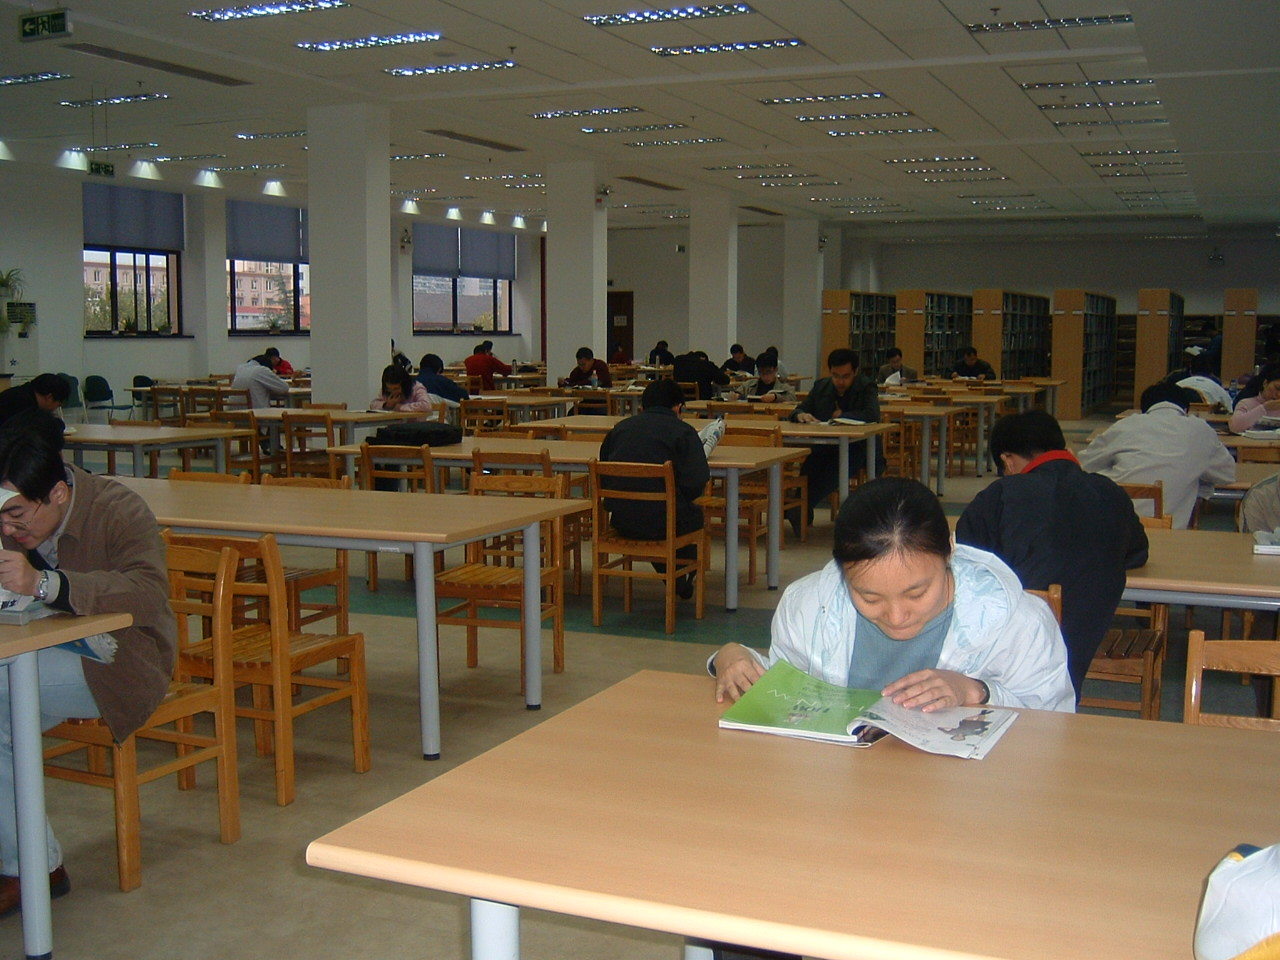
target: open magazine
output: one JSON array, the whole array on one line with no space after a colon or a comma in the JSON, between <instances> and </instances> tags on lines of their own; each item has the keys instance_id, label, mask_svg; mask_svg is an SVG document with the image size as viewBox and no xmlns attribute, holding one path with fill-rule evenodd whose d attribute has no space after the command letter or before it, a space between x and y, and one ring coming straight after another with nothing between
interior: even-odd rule
<instances>
[{"instance_id":1,"label":"open magazine","mask_svg":"<svg viewBox=\"0 0 1280 960\"><path fill-rule=\"evenodd\" d=\"M867 421L859 419L844 417L833 417L825 422L829 425L851 425L849 426L865 425Z\"/></svg>"},{"instance_id":2,"label":"open magazine","mask_svg":"<svg viewBox=\"0 0 1280 960\"><path fill-rule=\"evenodd\" d=\"M724 418L720 417L707 424L697 431L704 446L704 454L709 457L725 433L726 425Z\"/></svg>"},{"instance_id":3,"label":"open magazine","mask_svg":"<svg viewBox=\"0 0 1280 960\"><path fill-rule=\"evenodd\" d=\"M824 740L865 748L888 733L918 748L931 753L974 759L983 759L1017 717L1013 710L986 706L950 708L928 713L901 707L875 691L840 687L811 677L783 660L773 665L719 720L719 727L809 739Z\"/></svg>"}]
</instances>

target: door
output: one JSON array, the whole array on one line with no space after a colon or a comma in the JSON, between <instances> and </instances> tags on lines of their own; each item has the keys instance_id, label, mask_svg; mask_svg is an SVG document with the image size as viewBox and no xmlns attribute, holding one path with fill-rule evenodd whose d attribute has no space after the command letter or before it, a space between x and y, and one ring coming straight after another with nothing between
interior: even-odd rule
<instances>
[{"instance_id":1,"label":"door","mask_svg":"<svg viewBox=\"0 0 1280 960\"><path fill-rule=\"evenodd\" d=\"M628 362L635 362L634 345L634 293L630 291L608 291L607 296L607 360L612 361L616 351L621 348Z\"/></svg>"}]
</instances>

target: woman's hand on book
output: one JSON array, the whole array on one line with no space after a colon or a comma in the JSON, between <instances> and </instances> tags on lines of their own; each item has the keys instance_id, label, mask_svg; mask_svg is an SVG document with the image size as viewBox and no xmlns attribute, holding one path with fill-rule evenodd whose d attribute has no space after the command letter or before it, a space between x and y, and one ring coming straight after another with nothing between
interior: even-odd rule
<instances>
[{"instance_id":1,"label":"woman's hand on book","mask_svg":"<svg viewBox=\"0 0 1280 960\"><path fill-rule=\"evenodd\" d=\"M975 680L957 672L937 669L927 669L909 674L887 685L881 692L900 706L930 712L942 709L981 703L984 695L981 685Z\"/></svg>"},{"instance_id":2,"label":"woman's hand on book","mask_svg":"<svg viewBox=\"0 0 1280 960\"><path fill-rule=\"evenodd\" d=\"M716 655L714 662L716 678L716 702L735 701L745 693L763 674L765 669L751 652L739 644L729 642Z\"/></svg>"}]
</instances>

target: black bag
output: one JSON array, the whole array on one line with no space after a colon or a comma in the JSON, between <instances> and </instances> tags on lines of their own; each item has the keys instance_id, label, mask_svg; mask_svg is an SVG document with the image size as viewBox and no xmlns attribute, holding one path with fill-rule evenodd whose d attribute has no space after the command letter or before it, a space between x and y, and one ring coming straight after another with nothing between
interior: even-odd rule
<instances>
[{"instance_id":1,"label":"black bag","mask_svg":"<svg viewBox=\"0 0 1280 960\"><path fill-rule=\"evenodd\" d=\"M377 429L373 437L374 443L382 445L399 445L420 446L424 444L432 446L446 446L460 443L463 436L461 428L455 425L434 421L408 421L385 425Z\"/></svg>"}]
</instances>

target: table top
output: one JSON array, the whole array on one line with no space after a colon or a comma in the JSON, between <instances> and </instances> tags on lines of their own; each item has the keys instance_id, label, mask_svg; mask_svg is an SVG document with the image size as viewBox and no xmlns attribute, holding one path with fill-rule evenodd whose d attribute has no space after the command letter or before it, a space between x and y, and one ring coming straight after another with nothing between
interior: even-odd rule
<instances>
[{"instance_id":1,"label":"table top","mask_svg":"<svg viewBox=\"0 0 1280 960\"><path fill-rule=\"evenodd\" d=\"M1280 435L1275 439L1260 439L1231 434L1221 435L1222 442L1229 448L1239 448L1243 447L1254 448L1274 448L1280 445Z\"/></svg>"},{"instance_id":2,"label":"table top","mask_svg":"<svg viewBox=\"0 0 1280 960\"><path fill-rule=\"evenodd\" d=\"M560 913L840 960L976 960L1160 960L1189 956L1203 878L1236 843L1280 834L1280 808L1273 801L1280 739L1264 733L1025 710L985 761L930 756L889 738L867 750L719 729L709 678L644 671L310 844L310 865Z\"/></svg>"},{"instance_id":3,"label":"table top","mask_svg":"<svg viewBox=\"0 0 1280 960\"><path fill-rule=\"evenodd\" d=\"M243 427L211 426L168 427L119 426L83 423L74 425L74 432L65 433L66 446L89 445L131 446L137 444L205 441L249 436L251 431Z\"/></svg>"},{"instance_id":4,"label":"table top","mask_svg":"<svg viewBox=\"0 0 1280 960\"><path fill-rule=\"evenodd\" d=\"M75 616L67 614L57 614L21 625L13 624L0 624L0 658L6 658L98 634L120 629L132 625L133 619L129 613L111 613L86 616Z\"/></svg>"},{"instance_id":5,"label":"table top","mask_svg":"<svg viewBox=\"0 0 1280 960\"><path fill-rule=\"evenodd\" d=\"M880 403L881 412L898 413L913 417L951 417L964 412L963 406L947 405L938 405L909 402L903 403Z\"/></svg>"},{"instance_id":6,"label":"table top","mask_svg":"<svg viewBox=\"0 0 1280 960\"><path fill-rule=\"evenodd\" d=\"M835 425L822 423L804 424L771 418L754 421L750 418L735 416L732 422L736 425L749 426L780 426L784 438L800 437L813 438L849 436L858 440L893 429L893 424ZM567 428L596 431L609 430L624 417L601 415L578 415L538 421L537 427L560 426Z\"/></svg>"},{"instance_id":7,"label":"table top","mask_svg":"<svg viewBox=\"0 0 1280 960\"><path fill-rule=\"evenodd\" d=\"M1252 554L1253 539L1251 534L1224 531L1147 529L1149 557L1146 566L1126 572L1128 588L1163 590L1231 596L1253 596L1280 598L1280 556Z\"/></svg>"},{"instance_id":8,"label":"table top","mask_svg":"<svg viewBox=\"0 0 1280 960\"><path fill-rule=\"evenodd\" d=\"M220 484L139 478L116 479L142 496L161 524L233 532L285 534L403 542L460 543L534 522L588 510L591 505L587 500L487 497L482 511L458 495L261 486L254 484Z\"/></svg>"},{"instance_id":9,"label":"table top","mask_svg":"<svg viewBox=\"0 0 1280 960\"><path fill-rule=\"evenodd\" d=\"M421 412L352 410L301 410L275 406L264 408L260 407L252 409L256 417L261 422L282 420L285 415L294 416L300 413L326 413L331 415L332 422L336 424L363 424L385 422L398 422L436 416L435 411Z\"/></svg>"},{"instance_id":10,"label":"table top","mask_svg":"<svg viewBox=\"0 0 1280 960\"><path fill-rule=\"evenodd\" d=\"M1216 490L1246 490L1256 483L1280 472L1280 463L1270 463L1244 462L1236 464L1236 480L1230 483L1220 484L1215 487Z\"/></svg>"},{"instance_id":11,"label":"table top","mask_svg":"<svg viewBox=\"0 0 1280 960\"><path fill-rule=\"evenodd\" d=\"M541 408L553 408L576 404L578 398L572 397L511 392L475 395L472 399L495 400L504 400L508 406L536 409Z\"/></svg>"}]
</instances>

